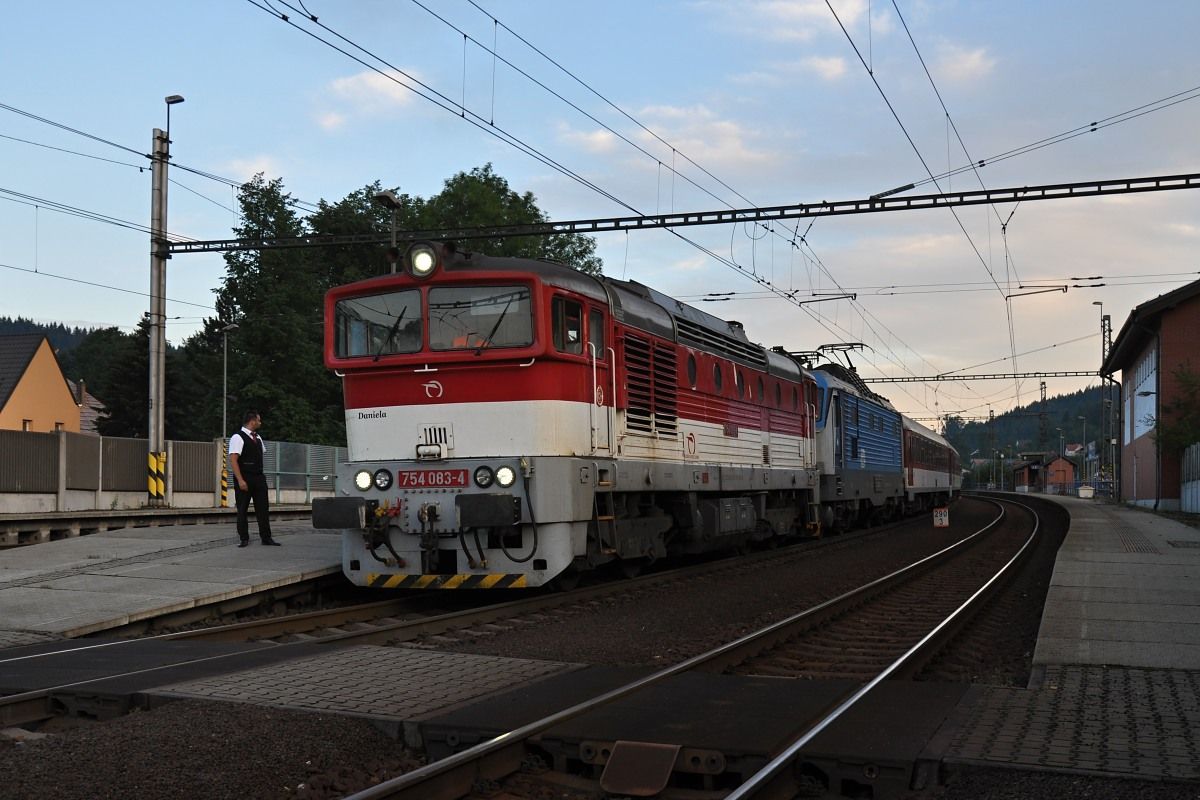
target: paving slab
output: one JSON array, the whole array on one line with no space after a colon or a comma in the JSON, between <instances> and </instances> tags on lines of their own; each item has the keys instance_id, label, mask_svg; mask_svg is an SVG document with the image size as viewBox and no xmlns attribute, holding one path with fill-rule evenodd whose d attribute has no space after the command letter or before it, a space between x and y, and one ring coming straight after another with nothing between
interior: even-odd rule
<instances>
[{"instance_id":1,"label":"paving slab","mask_svg":"<svg viewBox=\"0 0 1200 800\"><path fill-rule=\"evenodd\" d=\"M1070 528L1057 557L1034 654L1034 668L1069 664L1200 670L1200 548L1188 543L1200 543L1200 531L1165 517L1104 502L1062 497L1051 497L1071 514Z\"/></svg>"},{"instance_id":2,"label":"paving slab","mask_svg":"<svg viewBox=\"0 0 1200 800\"><path fill-rule=\"evenodd\" d=\"M273 525L282 547L264 547L255 539L250 547L240 548L232 525L186 525L119 529L77 538L58 540L0 552L0 628L12 639L22 632L73 637L92 633L154 616L200 606L340 572L341 544L338 535L314 531L305 521L294 525Z\"/></svg>"},{"instance_id":3,"label":"paving slab","mask_svg":"<svg viewBox=\"0 0 1200 800\"><path fill-rule=\"evenodd\" d=\"M322 710L372 719L392 726L397 733L405 732L410 741L415 734L414 724L424 716L508 689L583 666L569 663L440 652L413 648L358 645L295 661L198 680L157 687L145 693L150 697L223 700L302 710ZM392 680L382 680L381 676L393 676Z\"/></svg>"}]
</instances>

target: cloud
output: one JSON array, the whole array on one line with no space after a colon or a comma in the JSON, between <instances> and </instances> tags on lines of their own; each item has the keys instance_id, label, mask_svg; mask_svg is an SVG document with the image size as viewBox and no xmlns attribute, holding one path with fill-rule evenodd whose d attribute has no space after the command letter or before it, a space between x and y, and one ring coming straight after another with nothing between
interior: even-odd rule
<instances>
[{"instance_id":1,"label":"cloud","mask_svg":"<svg viewBox=\"0 0 1200 800\"><path fill-rule=\"evenodd\" d=\"M724 27L756 40L766 39L785 42L811 42L819 35L836 33L840 40L842 36L838 20L856 36L860 27L865 36L865 21L870 13L870 4L865 0L833 0L833 6L837 14L836 20L825 0L760 0L751 3L701 2L697 6L724 17ZM893 28L893 17L885 10L870 16L872 35L877 37L889 33Z\"/></svg>"},{"instance_id":2,"label":"cloud","mask_svg":"<svg viewBox=\"0 0 1200 800\"><path fill-rule=\"evenodd\" d=\"M253 176L261 172L269 179L283 174L282 169L274 158L270 156L262 155L244 159L236 159L229 162L222 171L231 173L238 179L244 181L250 180Z\"/></svg>"},{"instance_id":3,"label":"cloud","mask_svg":"<svg viewBox=\"0 0 1200 800\"><path fill-rule=\"evenodd\" d=\"M810 56L801 61L806 70L815 73L825 80L830 81L836 80L844 76L847 71L847 63L845 59L840 57L826 57Z\"/></svg>"},{"instance_id":4,"label":"cloud","mask_svg":"<svg viewBox=\"0 0 1200 800\"><path fill-rule=\"evenodd\" d=\"M934 68L939 80L960 83L967 83L979 80L988 76L993 72L997 62L995 58L989 56L987 49L983 47L972 49L944 42L938 49L938 59Z\"/></svg>"},{"instance_id":5,"label":"cloud","mask_svg":"<svg viewBox=\"0 0 1200 800\"><path fill-rule=\"evenodd\" d=\"M559 131L560 138L589 154L602 155L613 153L621 141L610 131L601 129L589 131L574 130L565 124L559 124Z\"/></svg>"},{"instance_id":6,"label":"cloud","mask_svg":"<svg viewBox=\"0 0 1200 800\"><path fill-rule=\"evenodd\" d=\"M327 112L318 114L317 119L318 125L323 129L329 131L337 130L344 126L346 119L344 115L334 112Z\"/></svg>"},{"instance_id":7,"label":"cloud","mask_svg":"<svg viewBox=\"0 0 1200 800\"><path fill-rule=\"evenodd\" d=\"M397 71L391 70L383 74L373 71L364 71L354 75L335 79L326 84L320 98L320 108L314 113L317 124L326 131L334 131L345 127L353 118L376 117L409 106L416 96L406 86L411 85L411 81Z\"/></svg>"},{"instance_id":8,"label":"cloud","mask_svg":"<svg viewBox=\"0 0 1200 800\"><path fill-rule=\"evenodd\" d=\"M1167 231L1176 235L1192 238L1200 237L1200 226L1186 223L1169 223L1164 226Z\"/></svg>"},{"instance_id":9,"label":"cloud","mask_svg":"<svg viewBox=\"0 0 1200 800\"><path fill-rule=\"evenodd\" d=\"M635 114L649 128L697 163L704 164L713 163L724 166L743 166L763 163L775 158L775 154L754 144L760 133L732 119L723 119L705 105L683 106L662 106L644 107ZM639 143L652 152L661 151L661 143L650 134L643 131L638 134ZM665 164L671 154L667 153L662 156Z\"/></svg>"}]
</instances>

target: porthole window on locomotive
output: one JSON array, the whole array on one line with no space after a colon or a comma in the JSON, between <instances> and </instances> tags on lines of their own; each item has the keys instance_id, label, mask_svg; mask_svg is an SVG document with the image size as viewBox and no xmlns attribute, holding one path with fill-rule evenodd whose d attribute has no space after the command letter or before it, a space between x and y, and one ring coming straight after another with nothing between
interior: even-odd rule
<instances>
[{"instance_id":1,"label":"porthole window on locomotive","mask_svg":"<svg viewBox=\"0 0 1200 800\"><path fill-rule=\"evenodd\" d=\"M776 407L782 407L782 392L781 385L776 382L775 387L775 403Z\"/></svg>"},{"instance_id":2,"label":"porthole window on locomotive","mask_svg":"<svg viewBox=\"0 0 1200 800\"><path fill-rule=\"evenodd\" d=\"M765 402L766 397L765 390L765 386L763 377L759 376L758 381L758 396L761 401Z\"/></svg>"},{"instance_id":3,"label":"porthole window on locomotive","mask_svg":"<svg viewBox=\"0 0 1200 800\"><path fill-rule=\"evenodd\" d=\"M734 369L735 384L737 393L739 399L744 399L745 393L745 385L743 372L735 368Z\"/></svg>"},{"instance_id":4,"label":"porthole window on locomotive","mask_svg":"<svg viewBox=\"0 0 1200 800\"><path fill-rule=\"evenodd\" d=\"M697 364L694 354L689 353L687 357L687 363L686 367L689 384L692 389L695 389L697 385Z\"/></svg>"},{"instance_id":5,"label":"porthole window on locomotive","mask_svg":"<svg viewBox=\"0 0 1200 800\"><path fill-rule=\"evenodd\" d=\"M723 389L723 377L720 363L715 363L714 366L714 377L713 375L715 389L718 393Z\"/></svg>"},{"instance_id":6,"label":"porthole window on locomotive","mask_svg":"<svg viewBox=\"0 0 1200 800\"><path fill-rule=\"evenodd\" d=\"M798 390L793 386L792 393L792 406L793 410L797 410L799 405L798 398Z\"/></svg>"}]
</instances>

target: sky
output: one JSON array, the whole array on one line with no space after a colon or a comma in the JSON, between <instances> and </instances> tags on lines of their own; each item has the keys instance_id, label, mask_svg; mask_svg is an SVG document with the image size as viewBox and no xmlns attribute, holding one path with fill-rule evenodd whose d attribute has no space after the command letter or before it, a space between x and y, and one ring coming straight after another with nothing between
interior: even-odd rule
<instances>
[{"instance_id":1,"label":"sky","mask_svg":"<svg viewBox=\"0 0 1200 800\"><path fill-rule=\"evenodd\" d=\"M262 172L303 202L335 201L373 182L428 198L453 174L489 163L518 192L530 191L551 220L568 220L860 199L912 183L915 195L1200 172L1200 48L1200 4L1193 2L958 2L951 0L773 0L603 3L479 0L223 0L174 2L64 2L9 7L0 41L0 316L131 330L149 307L150 153L153 129L167 127L166 95L185 97L172 111L168 228L173 236L204 240L233 238L237 183ZM719 316L743 322L750 340L799 352L842 341L865 345L849 357L863 377L1096 370L1100 365L1100 313L1111 315L1114 337L1134 306L1200 278L1200 191L1176 191L804 219L762 227L744 224L599 234L596 239L606 275L641 282ZM1038 400L1038 378L882 384L874 387L909 415L983 417ZM178 345L203 325L225 271L220 254L177 254L167 265L168 340ZM1094 378L1046 378L1050 397L1098 383ZM55 209L64 205L108 220L85 219Z\"/></svg>"}]
</instances>

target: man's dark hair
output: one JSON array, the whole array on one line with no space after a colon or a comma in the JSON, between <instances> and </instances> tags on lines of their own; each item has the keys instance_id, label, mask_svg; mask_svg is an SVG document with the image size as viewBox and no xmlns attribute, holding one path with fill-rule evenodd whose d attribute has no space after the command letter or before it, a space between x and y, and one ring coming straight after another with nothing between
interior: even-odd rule
<instances>
[{"instance_id":1,"label":"man's dark hair","mask_svg":"<svg viewBox=\"0 0 1200 800\"><path fill-rule=\"evenodd\" d=\"M243 425L256 418L259 418L260 416L259 412L252 410L247 410L243 416Z\"/></svg>"}]
</instances>

